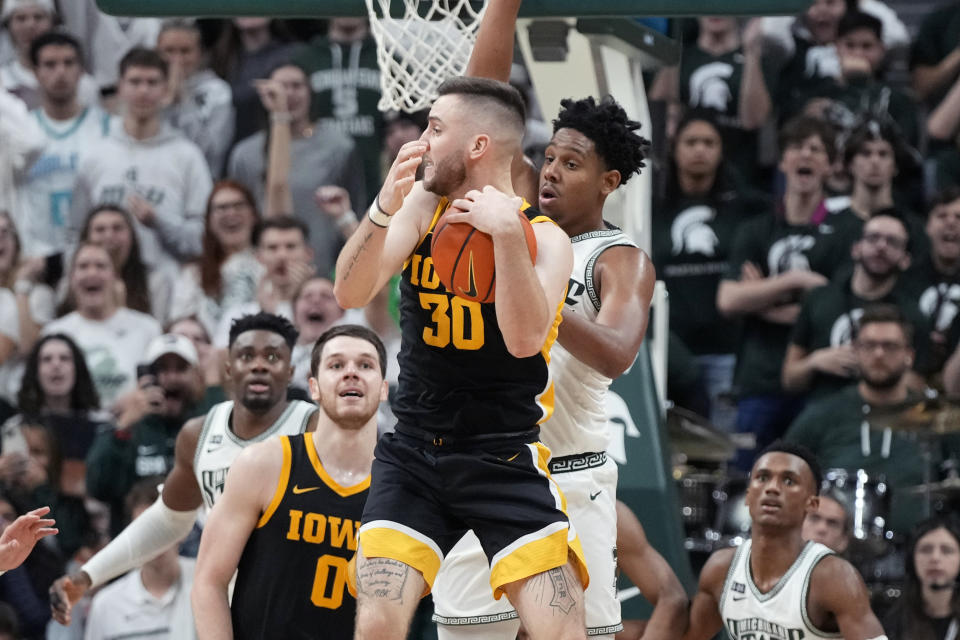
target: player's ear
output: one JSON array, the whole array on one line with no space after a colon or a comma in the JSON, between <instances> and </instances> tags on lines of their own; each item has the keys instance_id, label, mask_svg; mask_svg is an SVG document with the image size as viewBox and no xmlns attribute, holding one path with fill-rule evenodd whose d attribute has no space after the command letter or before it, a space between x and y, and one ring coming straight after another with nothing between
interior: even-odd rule
<instances>
[{"instance_id":1,"label":"player's ear","mask_svg":"<svg viewBox=\"0 0 960 640\"><path fill-rule=\"evenodd\" d=\"M477 159L484 155L488 150L490 143L490 137L486 134L479 134L474 137L470 145L469 154L472 158Z\"/></svg>"},{"instance_id":2,"label":"player's ear","mask_svg":"<svg viewBox=\"0 0 960 640\"><path fill-rule=\"evenodd\" d=\"M380 394L380 402L385 402L388 398L389 386L386 380L384 380L381 385Z\"/></svg>"},{"instance_id":3,"label":"player's ear","mask_svg":"<svg viewBox=\"0 0 960 640\"><path fill-rule=\"evenodd\" d=\"M816 513L819 509L820 499L819 495L813 495L809 497L805 506L805 512L808 514L812 513Z\"/></svg>"},{"instance_id":4,"label":"player's ear","mask_svg":"<svg viewBox=\"0 0 960 640\"><path fill-rule=\"evenodd\" d=\"M319 385L316 379L312 375L308 379L309 393L311 398L315 403L320 404L320 392Z\"/></svg>"},{"instance_id":5,"label":"player's ear","mask_svg":"<svg viewBox=\"0 0 960 640\"><path fill-rule=\"evenodd\" d=\"M622 177L619 171L614 169L604 172L601 176L601 191L605 196L610 194L618 188L621 182Z\"/></svg>"}]
</instances>

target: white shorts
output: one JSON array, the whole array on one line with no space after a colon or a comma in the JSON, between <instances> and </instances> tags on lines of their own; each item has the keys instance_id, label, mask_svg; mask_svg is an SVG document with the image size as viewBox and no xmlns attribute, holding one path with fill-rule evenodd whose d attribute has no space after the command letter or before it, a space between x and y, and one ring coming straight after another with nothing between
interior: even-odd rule
<instances>
[{"instance_id":1,"label":"white shorts","mask_svg":"<svg viewBox=\"0 0 960 640\"><path fill-rule=\"evenodd\" d=\"M560 487L567 501L567 513L583 547L591 580L585 595L587 635L607 635L623 630L616 586L616 490L618 471L616 463L608 457L599 467L550 475ZM444 558L432 589L435 611L433 619L440 625L454 626L487 624L517 618L516 612L506 598L494 600L490 580L489 564L479 542L472 532L468 532Z\"/></svg>"}]
</instances>

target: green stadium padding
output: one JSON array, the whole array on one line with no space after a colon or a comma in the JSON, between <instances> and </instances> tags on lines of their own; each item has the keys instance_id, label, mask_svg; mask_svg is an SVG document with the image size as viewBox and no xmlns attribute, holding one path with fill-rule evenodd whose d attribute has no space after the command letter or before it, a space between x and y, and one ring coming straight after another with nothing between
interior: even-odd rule
<instances>
[{"instance_id":1,"label":"green stadium padding","mask_svg":"<svg viewBox=\"0 0 960 640\"><path fill-rule=\"evenodd\" d=\"M672 477L671 452L665 424L661 416L647 343L643 344L633 368L614 382L608 409L608 417L612 424L612 442L610 452L619 464L618 498L631 508L642 523L649 541L669 563L688 593L692 594L696 584L683 542L685 537L681 519L678 493ZM648 618L652 607L638 594L622 602L623 619ZM620 575L617 590L628 590L633 585L625 575Z\"/></svg>"},{"instance_id":2,"label":"green stadium padding","mask_svg":"<svg viewBox=\"0 0 960 640\"><path fill-rule=\"evenodd\" d=\"M713 0L588 0L524 0L519 11L520 17L539 17L666 16L735 15L771 15L800 13L810 5L811 0L727 0L721 4ZM330 17L339 16L366 16L365 0L96 0L99 7L106 13L125 16L212 16Z\"/></svg>"}]
</instances>

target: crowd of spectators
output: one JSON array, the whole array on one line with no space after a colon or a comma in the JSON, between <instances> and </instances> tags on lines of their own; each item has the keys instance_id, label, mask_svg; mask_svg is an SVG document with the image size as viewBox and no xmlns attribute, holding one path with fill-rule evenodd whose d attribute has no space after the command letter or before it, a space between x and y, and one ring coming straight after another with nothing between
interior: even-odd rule
<instances>
[{"instance_id":1,"label":"crowd of spectators","mask_svg":"<svg viewBox=\"0 0 960 640\"><path fill-rule=\"evenodd\" d=\"M66 628L50 625L45 591L52 580L93 553L149 502L157 480L171 469L174 439L181 425L231 394L219 372L231 321L262 309L288 317L299 330L292 394L305 399L310 346L335 322L364 322L397 348L395 280L365 310L342 310L333 296L330 278L338 252L372 199L400 144L420 136L426 117L378 111L379 75L375 45L364 18L337 18L326 21L137 19L106 16L89 0L1 0L0 18L0 518L5 522L40 505L51 505L61 533L43 541L25 565L0 577L0 636L76 638L96 638L136 632L165 619L173 638L192 565L165 554L104 591ZM670 117L647 137L665 139L666 157L656 159L652 258L670 293L669 397L726 431L751 434L759 448L782 435L815 448L825 467L864 468L896 478L896 490L922 479L912 442L879 429L860 430L872 410L921 398L928 386L949 395L960 394L960 5L949 1L916 24L903 24L894 0L816 0L799 16L740 20L722 16L669 22L670 33L683 41L680 65L650 71L650 99L666 103ZM943 441L934 460L948 462L960 448ZM904 534L915 519L906 507L898 526ZM552 114L557 105L535 105L531 113ZM736 463L748 468L752 452L744 450ZM532 131L550 131L544 122L531 122ZM397 380L394 357L387 378Z\"/></svg>"}]
</instances>

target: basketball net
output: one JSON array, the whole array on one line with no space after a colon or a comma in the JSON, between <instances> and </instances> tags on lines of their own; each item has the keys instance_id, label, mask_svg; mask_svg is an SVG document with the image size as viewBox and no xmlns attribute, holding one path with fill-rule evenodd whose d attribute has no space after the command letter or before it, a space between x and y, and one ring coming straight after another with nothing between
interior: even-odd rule
<instances>
[{"instance_id":1,"label":"basketball net","mask_svg":"<svg viewBox=\"0 0 960 640\"><path fill-rule=\"evenodd\" d=\"M377 43L382 95L377 107L383 112L391 109L413 112L429 107L437 95L436 90L443 81L464 72L472 49L485 6L476 11L469 0L365 0L370 20L371 30ZM403 17L392 17L390 11L391 3L402 2L404 8ZM426 9L422 16L419 11L421 4Z\"/></svg>"}]
</instances>

